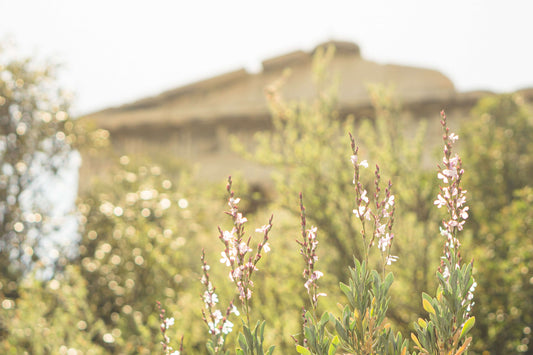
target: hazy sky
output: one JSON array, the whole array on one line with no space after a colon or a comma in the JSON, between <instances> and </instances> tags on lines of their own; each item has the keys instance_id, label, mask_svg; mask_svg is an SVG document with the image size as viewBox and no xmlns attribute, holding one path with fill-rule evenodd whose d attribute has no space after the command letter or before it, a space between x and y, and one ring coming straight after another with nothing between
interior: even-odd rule
<instances>
[{"instance_id":1,"label":"hazy sky","mask_svg":"<svg viewBox=\"0 0 533 355\"><path fill-rule=\"evenodd\" d=\"M452 79L458 90L486 89L500 92L533 86L533 1L453 0L442 1L424 0L308 1L292 0L247 1L117 0L0 0L0 39L13 38L24 53L38 54L64 64L61 79L65 86L76 93L75 112L84 113L128 102L201 79L243 67L256 70L262 60L298 49L308 50L329 39L353 41L359 44L364 57L382 63L393 63L426 67L439 70Z\"/></svg>"}]
</instances>

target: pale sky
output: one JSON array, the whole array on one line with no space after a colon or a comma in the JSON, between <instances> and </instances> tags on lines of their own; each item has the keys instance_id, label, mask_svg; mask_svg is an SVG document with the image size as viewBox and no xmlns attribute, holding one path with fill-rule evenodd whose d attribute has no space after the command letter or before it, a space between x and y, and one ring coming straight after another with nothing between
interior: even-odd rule
<instances>
[{"instance_id":1,"label":"pale sky","mask_svg":"<svg viewBox=\"0 0 533 355\"><path fill-rule=\"evenodd\" d=\"M244 67L257 70L262 60L299 49L310 50L320 43L332 39L357 42L364 57L381 63L393 63L437 69L449 77L460 91L483 89L502 92L533 86L533 0L458 0L436 1L430 0L302 1L298 0L240 1L124 0L0 0L0 39L12 38L22 52L49 58L64 65L60 81L77 95L74 107L74 113L85 113L122 104L202 79Z\"/></svg>"}]
</instances>

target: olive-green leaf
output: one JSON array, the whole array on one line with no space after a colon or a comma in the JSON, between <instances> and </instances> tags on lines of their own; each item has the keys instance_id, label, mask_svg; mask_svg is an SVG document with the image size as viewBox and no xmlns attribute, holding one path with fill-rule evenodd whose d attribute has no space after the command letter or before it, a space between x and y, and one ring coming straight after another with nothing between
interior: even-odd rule
<instances>
[{"instance_id":1,"label":"olive-green leaf","mask_svg":"<svg viewBox=\"0 0 533 355\"><path fill-rule=\"evenodd\" d=\"M474 325L475 323L475 317L471 317L464 323L463 328L461 332L460 339L462 339L464 335L466 335Z\"/></svg>"},{"instance_id":2,"label":"olive-green leaf","mask_svg":"<svg viewBox=\"0 0 533 355\"><path fill-rule=\"evenodd\" d=\"M298 345L297 344L296 349L299 354L310 355L312 354L310 350L307 349L300 345Z\"/></svg>"},{"instance_id":3,"label":"olive-green leaf","mask_svg":"<svg viewBox=\"0 0 533 355\"><path fill-rule=\"evenodd\" d=\"M423 301L423 307L427 312L432 314L436 314L435 310L431 304L428 300L424 298Z\"/></svg>"}]
</instances>

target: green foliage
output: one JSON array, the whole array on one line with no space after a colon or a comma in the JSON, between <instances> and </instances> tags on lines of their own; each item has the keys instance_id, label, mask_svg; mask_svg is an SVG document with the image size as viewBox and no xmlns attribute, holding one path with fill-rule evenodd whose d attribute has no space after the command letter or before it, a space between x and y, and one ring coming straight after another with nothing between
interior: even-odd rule
<instances>
[{"instance_id":1,"label":"green foliage","mask_svg":"<svg viewBox=\"0 0 533 355\"><path fill-rule=\"evenodd\" d=\"M472 274L472 264L461 265L460 247L461 243L457 236L462 230L468 216L469 207L466 203L466 193L461 184L464 171L461 158L456 154L451 153L458 136L451 132L447 126L445 112L441 111L444 145L442 162L439 166L438 177L442 182L435 205L447 211L447 216L442 220L441 234L445 242L441 259L441 265L437 274L439 285L434 298L423 292L422 297L422 303L425 311L429 313L429 320L420 319L415 325L416 334L411 336L421 354L458 355L465 353L471 342L471 337L465 338L475 322L475 318L470 315L473 304L473 293L477 285Z\"/></svg>"},{"instance_id":2,"label":"green foliage","mask_svg":"<svg viewBox=\"0 0 533 355\"><path fill-rule=\"evenodd\" d=\"M464 156L468 158L465 162L465 168L475 171L466 182L469 186L473 197L472 213L476 221L487 221L499 214L502 208L510 204L513 199L515 191L531 184L531 177L533 173L533 115L530 109L519 95L507 94L481 99L472 112L472 117L462 128Z\"/></svg>"},{"instance_id":3,"label":"green foliage","mask_svg":"<svg viewBox=\"0 0 533 355\"><path fill-rule=\"evenodd\" d=\"M160 346L155 342L146 340L159 338L159 322L157 318L156 301L160 301L172 314L177 323L189 324L184 335L195 346L203 349L203 345L193 343L201 331L201 318L194 322L192 308L199 303L200 286L196 280L200 277L195 271L199 255L188 250L201 250L200 243L205 232L204 226L209 225L200 192L194 190L184 169L179 177L171 181L165 177L161 167L137 164L126 157L121 157L122 167L113 174L113 183L104 182L94 188L83 198L79 208L83 215L85 232L81 243L79 261L83 276L87 281L90 296L87 300L96 318L102 320L111 331L121 335L104 344L110 353L138 352L143 353L152 353Z\"/></svg>"},{"instance_id":4,"label":"green foliage","mask_svg":"<svg viewBox=\"0 0 533 355\"><path fill-rule=\"evenodd\" d=\"M275 346L271 346L265 351L263 347L264 337L264 333L265 321L258 321L256 325L252 331L243 321L243 329L240 334L239 332L238 341L240 348L236 349L236 355L270 355L273 353Z\"/></svg>"},{"instance_id":5,"label":"green foliage","mask_svg":"<svg viewBox=\"0 0 533 355\"><path fill-rule=\"evenodd\" d=\"M105 335L105 327L102 321L94 319L91 309L85 301L89 295L87 293L87 283L81 276L78 267L68 266L64 272L47 281L40 281L29 277L20 288L20 297L15 300L4 299L3 306L0 310L0 323L7 325L0 340L0 352L4 354L20 354L23 350L35 355L48 354L67 353L67 351L81 351L86 354L106 354L106 349L93 342L94 338L100 334ZM6 302L10 302L10 306L6 308Z\"/></svg>"},{"instance_id":6,"label":"green foliage","mask_svg":"<svg viewBox=\"0 0 533 355\"><path fill-rule=\"evenodd\" d=\"M300 254L303 258L304 264L304 269L303 276L306 281L303 286L307 291L312 309L312 311L303 311L303 346L298 344L298 339L294 338L296 342L296 349L298 353L307 354L315 354L319 355L326 354L335 354L340 342L338 336L332 336L327 327L331 317L329 313L325 312L319 320L317 316L318 301L320 296L328 296L324 293L317 293L319 287L317 283L318 279L322 277L323 273L315 269L318 260L317 249L319 242L317 238L317 227L312 227L306 230L306 214L302 194L300 194L301 230L302 240L297 240L297 243L300 247Z\"/></svg>"},{"instance_id":7,"label":"green foliage","mask_svg":"<svg viewBox=\"0 0 533 355\"><path fill-rule=\"evenodd\" d=\"M486 350L496 353L519 353L531 351L531 331L533 325L531 300L533 296L533 285L531 279L533 245L531 241L533 227L531 177L533 173L533 114L530 106L526 105L518 94L494 96L481 100L475 108L469 121L462 128L465 169L472 172L466 176L465 183L472 197L472 223L468 228L473 240L467 246L474 251L476 280L479 285L476 294L476 305L473 310L476 320L476 326L473 331L474 338L473 349L479 353Z\"/></svg>"},{"instance_id":8,"label":"green foliage","mask_svg":"<svg viewBox=\"0 0 533 355\"><path fill-rule=\"evenodd\" d=\"M298 353L308 355L314 354L321 355L330 355L336 353L340 341L338 336L330 336L326 328L330 321L330 313L324 312L321 318L317 321L313 313L309 311L305 313L304 327L303 325L305 343L306 347L299 345L295 346Z\"/></svg>"},{"instance_id":9,"label":"green foliage","mask_svg":"<svg viewBox=\"0 0 533 355\"><path fill-rule=\"evenodd\" d=\"M415 122L410 122L396 98L393 89L373 84L368 89L375 113L374 119L364 119L356 131L363 152L366 152L371 160L379 163L385 168L382 174L384 178L392 180L396 202L395 234L397 241L394 248L401 261L402 267L395 269L397 282L390 292L395 300L390 310L389 316L403 331L407 331L409 320L421 316L423 311L420 306L411 300L418 298L421 293L436 286L434 271L438 265L438 259L441 252L441 243L435 236L436 226L441 222L433 203L438 186L438 182L432 169L428 169L428 151L426 138L428 125L437 125L438 121L417 120L415 130Z\"/></svg>"},{"instance_id":10,"label":"green foliage","mask_svg":"<svg viewBox=\"0 0 533 355\"><path fill-rule=\"evenodd\" d=\"M402 341L401 333L395 339L386 318L386 314L389 304L390 298L388 294L393 281L393 275L389 272L383 280L376 270L369 270L365 262L361 263L356 259L354 268L350 268L350 274L349 285L341 283L340 288L347 298L349 303L343 309L341 318L335 318L335 328L339 338L341 347L346 351L357 354L401 354L407 351L407 341Z\"/></svg>"},{"instance_id":11,"label":"green foliage","mask_svg":"<svg viewBox=\"0 0 533 355\"><path fill-rule=\"evenodd\" d=\"M531 330L533 326L533 306L531 302L533 298L533 281L531 277L531 270L533 266L533 193L532 187L526 187L520 190L515 191L513 201L510 205L503 208L494 221L483 221L493 227L484 226L491 231L485 238L490 240L477 246L475 257L478 265L477 280L480 289L476 294L476 305L474 310L477 320L474 335L481 340L473 345L477 351L487 350L502 353L528 352L530 348L528 344L532 339Z\"/></svg>"},{"instance_id":12,"label":"green foliage","mask_svg":"<svg viewBox=\"0 0 533 355\"><path fill-rule=\"evenodd\" d=\"M463 353L471 343L472 337L465 337L472 328L475 322L475 317L469 317L469 303L463 301L468 299L468 294L473 284L472 271L472 264L467 264L460 268L453 267L446 259L445 263L447 270L451 270L449 276L445 277L442 273L438 272L439 285L436 297L432 297L425 293L422 294L422 301L424 309L429 313L429 320L420 319L415 325L416 337L413 333L412 337L417 346L415 347L422 354L451 354L458 355Z\"/></svg>"}]
</instances>

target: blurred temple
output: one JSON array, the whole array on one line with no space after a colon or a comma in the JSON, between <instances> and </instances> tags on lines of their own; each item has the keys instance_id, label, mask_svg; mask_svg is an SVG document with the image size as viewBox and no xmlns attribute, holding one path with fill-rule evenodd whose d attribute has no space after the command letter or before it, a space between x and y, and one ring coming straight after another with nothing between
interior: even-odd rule
<instances>
[{"instance_id":1,"label":"blurred temple","mask_svg":"<svg viewBox=\"0 0 533 355\"><path fill-rule=\"evenodd\" d=\"M265 183L268 179L268 169L245 160L231 150L229 135L235 135L246 144L251 146L254 132L270 129L270 113L265 96L265 88L280 79L286 69L290 69L290 75L280 90L285 100L311 100L316 93L312 77L312 61L315 51L320 47L334 45L336 49L335 56L328 69L338 77L338 107L342 117L347 114L353 114L356 118L372 116L373 112L367 88L369 84L380 84L393 87L396 97L403 107L401 120L405 120L406 132L421 119L431 118L436 123L429 126L428 137L440 137L438 119L440 109L446 109L449 115L464 118L479 98L491 94L487 92L458 93L449 79L439 71L391 64L382 64L364 60L356 43L333 41L318 46L310 52L297 51L262 61L262 72L250 73L242 69L188 85L118 107L108 109L88 115L82 119L92 120L98 128L103 128L110 132L113 148L117 155L142 155L150 157L173 156L197 165L200 178L217 181L236 171L240 171L251 183ZM81 189L86 185L92 173L105 171L105 159L84 159L81 175ZM428 144L436 140L428 138Z\"/></svg>"}]
</instances>

